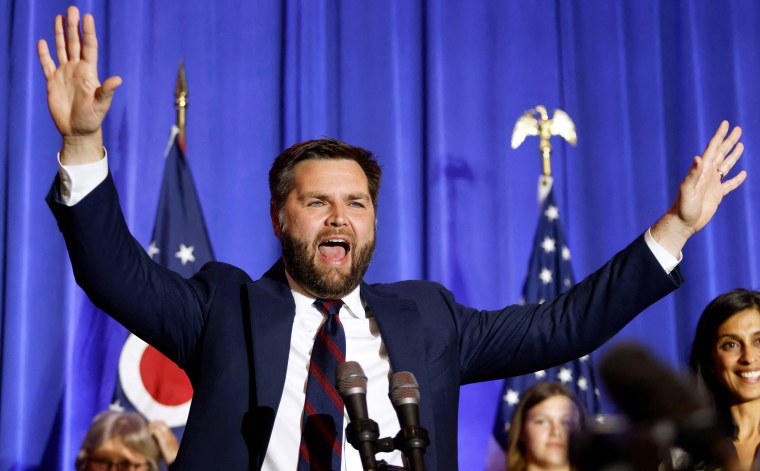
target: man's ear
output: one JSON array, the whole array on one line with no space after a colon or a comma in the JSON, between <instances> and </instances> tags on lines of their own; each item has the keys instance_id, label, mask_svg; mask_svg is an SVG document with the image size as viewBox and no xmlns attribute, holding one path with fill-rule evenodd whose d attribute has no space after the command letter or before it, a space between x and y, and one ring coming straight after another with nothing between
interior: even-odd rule
<instances>
[{"instance_id":1,"label":"man's ear","mask_svg":"<svg viewBox=\"0 0 760 471\"><path fill-rule=\"evenodd\" d=\"M271 221L275 236L278 238L280 238L282 234L280 222L279 217L279 212L274 202L270 202L270 215Z\"/></svg>"}]
</instances>

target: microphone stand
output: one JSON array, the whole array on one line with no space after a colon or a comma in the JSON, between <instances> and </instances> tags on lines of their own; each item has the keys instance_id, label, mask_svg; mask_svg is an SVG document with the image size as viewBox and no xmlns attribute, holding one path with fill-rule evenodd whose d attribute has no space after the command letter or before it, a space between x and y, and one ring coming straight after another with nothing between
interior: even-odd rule
<instances>
[{"instance_id":1,"label":"microphone stand","mask_svg":"<svg viewBox=\"0 0 760 471\"><path fill-rule=\"evenodd\" d=\"M346 429L346 439L352 446L360 452L362 464L364 471L425 471L423 455L430 442L427 430L418 426L403 427L395 437L389 437L379 438L379 428L376 422L370 419L360 419L349 423ZM382 460L375 462L374 455L366 457L362 450L368 449L361 445L372 442L377 452L391 452L395 450L400 450L409 462L409 468L390 465Z\"/></svg>"},{"instance_id":2,"label":"microphone stand","mask_svg":"<svg viewBox=\"0 0 760 471\"><path fill-rule=\"evenodd\" d=\"M393 440L395 446L406 456L409 461L411 471L425 471L424 456L425 451L430 442L427 430L422 427L411 425L402 428Z\"/></svg>"},{"instance_id":3,"label":"microphone stand","mask_svg":"<svg viewBox=\"0 0 760 471\"><path fill-rule=\"evenodd\" d=\"M375 444L378 440L379 436L379 428L376 422L370 419L366 418L351 421L346 428L346 437L348 442L359 452L363 470L368 471L375 471L379 470L379 464L375 460Z\"/></svg>"}]
</instances>

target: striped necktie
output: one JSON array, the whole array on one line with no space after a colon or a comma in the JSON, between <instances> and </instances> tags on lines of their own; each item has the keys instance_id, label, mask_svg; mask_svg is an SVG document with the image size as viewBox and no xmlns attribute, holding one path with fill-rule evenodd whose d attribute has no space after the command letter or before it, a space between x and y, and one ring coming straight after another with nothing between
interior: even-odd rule
<instances>
[{"instance_id":1,"label":"striped necktie","mask_svg":"<svg viewBox=\"0 0 760 471\"><path fill-rule=\"evenodd\" d=\"M299 450L298 470L340 470L342 453L343 423L343 415L344 403L335 386L335 373L337 366L345 361L346 337L338 315L343 304L343 300L326 300L318 299L312 304L327 317L317 333L313 346L309 368L302 426L302 438Z\"/></svg>"}]
</instances>

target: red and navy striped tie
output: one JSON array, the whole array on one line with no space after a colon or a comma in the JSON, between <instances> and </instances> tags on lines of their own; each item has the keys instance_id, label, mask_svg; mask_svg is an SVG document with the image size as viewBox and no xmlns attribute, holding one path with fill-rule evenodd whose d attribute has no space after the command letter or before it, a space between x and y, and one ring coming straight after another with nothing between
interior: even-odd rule
<instances>
[{"instance_id":1,"label":"red and navy striped tie","mask_svg":"<svg viewBox=\"0 0 760 471\"><path fill-rule=\"evenodd\" d=\"M313 347L310 361L302 423L302 438L299 451L298 471L311 470L340 470L342 453L343 423L343 415L344 403L335 386L335 372L338 365L345 361L346 337L338 315L343 304L343 300L324 300L318 299L312 304L328 318L317 332Z\"/></svg>"}]
</instances>

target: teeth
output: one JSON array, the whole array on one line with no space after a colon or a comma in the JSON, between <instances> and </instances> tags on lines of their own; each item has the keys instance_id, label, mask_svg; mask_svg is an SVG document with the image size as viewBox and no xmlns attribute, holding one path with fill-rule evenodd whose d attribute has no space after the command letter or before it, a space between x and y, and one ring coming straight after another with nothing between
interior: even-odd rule
<instances>
[{"instance_id":1,"label":"teeth","mask_svg":"<svg viewBox=\"0 0 760 471\"><path fill-rule=\"evenodd\" d=\"M739 374L740 376L747 379L755 379L760 378L760 370L755 370L757 371L741 372Z\"/></svg>"}]
</instances>

